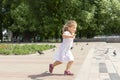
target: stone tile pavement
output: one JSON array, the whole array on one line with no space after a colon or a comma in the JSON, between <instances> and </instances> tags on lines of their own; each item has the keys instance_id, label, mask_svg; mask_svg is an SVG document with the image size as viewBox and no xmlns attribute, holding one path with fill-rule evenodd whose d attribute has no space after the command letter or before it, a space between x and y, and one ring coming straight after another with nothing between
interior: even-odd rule
<instances>
[{"instance_id":1,"label":"stone tile pavement","mask_svg":"<svg viewBox=\"0 0 120 80\"><path fill-rule=\"evenodd\" d=\"M120 44L120 43L116 45L115 44L107 43L101 43L103 44L96 43L92 49L91 49L82 66L82 69L81 67L78 75L75 79L76 80L120 80L120 46L119 48ZM117 55L115 55L114 56L113 51L116 50ZM108 52L107 49L108 49L109 49ZM106 54L106 50L107 52Z\"/></svg>"},{"instance_id":2,"label":"stone tile pavement","mask_svg":"<svg viewBox=\"0 0 120 80\"><path fill-rule=\"evenodd\" d=\"M47 44L52 44L57 46L55 47L57 48L49 50L43 52L46 54L40 55L38 53L30 55L26 55L22 56L23 55L17 56L13 55L7 56L0 55L0 80L120 80L120 43L114 43L96 42L92 42L88 43L84 42L76 43L75 41L74 45L74 49L73 47L72 52L75 58L75 61L73 65L72 66L71 71L73 71L75 75L73 76L66 76L63 74L66 64L67 63L63 63L63 64L56 67L55 68L53 74L50 74L48 71L48 64L54 62L53 58L52 58L54 54L57 50L60 44L61 43L44 43ZM114 56L113 51L116 50L117 55L115 55Z\"/></svg>"},{"instance_id":3,"label":"stone tile pavement","mask_svg":"<svg viewBox=\"0 0 120 80\"><path fill-rule=\"evenodd\" d=\"M54 53L56 53L56 51L57 51L60 44L61 43L43 43L46 44L51 44L56 45L56 48L55 49L47 50L46 52L45 50L43 55L39 55L38 53L30 55L22 55L18 56L12 55L6 56L0 55L0 80L73 80L76 76L80 67L84 61L85 57L87 56L88 52L90 49L93 43L89 43L89 45L86 45L86 43L74 43L74 48L72 50L73 54L75 57L75 61L71 69L71 71L76 75L72 76L66 76L63 74L66 66L66 63L64 63L60 65L55 68L53 74L50 74L48 71L48 66L49 64L54 62L53 57ZM85 48L83 49L80 48Z\"/></svg>"}]
</instances>

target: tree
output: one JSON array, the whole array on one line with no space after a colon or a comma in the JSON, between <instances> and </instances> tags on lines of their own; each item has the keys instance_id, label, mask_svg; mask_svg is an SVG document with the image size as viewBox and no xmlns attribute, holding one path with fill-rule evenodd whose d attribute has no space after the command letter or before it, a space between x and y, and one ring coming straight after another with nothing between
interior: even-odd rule
<instances>
[{"instance_id":1,"label":"tree","mask_svg":"<svg viewBox=\"0 0 120 80\"><path fill-rule=\"evenodd\" d=\"M1 0L0 3L0 27L1 25L0 29L1 41L3 37L2 31L3 32L4 29L8 29L8 28L12 23L12 21L10 13L11 1L13 0Z\"/></svg>"},{"instance_id":2,"label":"tree","mask_svg":"<svg viewBox=\"0 0 120 80\"><path fill-rule=\"evenodd\" d=\"M120 20L120 5L119 0L110 0L110 2L109 15L110 15L109 18L107 25L105 26L104 33L108 35L114 35L112 34L116 35L119 35L120 33L120 22L119 24Z\"/></svg>"},{"instance_id":3,"label":"tree","mask_svg":"<svg viewBox=\"0 0 120 80\"><path fill-rule=\"evenodd\" d=\"M76 21L79 13L80 12L78 12L75 10L81 11L78 9L80 2L81 1L75 0L70 0L72 1L66 0L46 0L48 1L44 0L40 0L30 1L28 0L28 4L30 5L31 12L32 11L35 18L39 24L40 27L39 28L41 37L48 38L52 36L55 36L56 39L60 38L61 32L61 28L62 30L63 25L66 21L70 19L75 19Z\"/></svg>"},{"instance_id":4,"label":"tree","mask_svg":"<svg viewBox=\"0 0 120 80\"><path fill-rule=\"evenodd\" d=\"M77 37L81 38L84 37L91 38L97 35L109 35L116 34L116 35L120 34L120 5L119 0L2 0L0 4L1 9L0 16L1 17L0 22L2 27L0 27L0 31L1 33L0 37L2 38L2 28L8 29L12 31L13 33L13 37L17 37L22 36L24 40L25 41L29 41L33 40L37 37L40 37L40 40L43 41L48 40L54 38L57 40L60 38L61 38L61 30L64 24L67 20L73 19L77 21L78 25L77 33ZM4 16L3 14L4 11Z\"/></svg>"},{"instance_id":5,"label":"tree","mask_svg":"<svg viewBox=\"0 0 120 80\"><path fill-rule=\"evenodd\" d=\"M2 42L2 36L3 38L2 31L2 1L0 1L0 39Z\"/></svg>"}]
</instances>

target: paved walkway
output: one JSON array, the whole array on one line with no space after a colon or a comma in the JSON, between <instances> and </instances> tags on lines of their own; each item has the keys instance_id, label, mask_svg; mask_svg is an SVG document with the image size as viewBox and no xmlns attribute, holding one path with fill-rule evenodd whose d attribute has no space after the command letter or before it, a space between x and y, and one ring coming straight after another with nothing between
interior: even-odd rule
<instances>
[{"instance_id":1,"label":"paved walkway","mask_svg":"<svg viewBox=\"0 0 120 80\"><path fill-rule=\"evenodd\" d=\"M114 44L101 42L96 43L74 43L74 47L72 51L72 52L75 57L75 61L71 69L74 73L76 75L72 76L67 76L63 75L64 70L66 65L66 63L64 63L60 65L55 68L53 74L50 74L48 71L48 64L54 62L53 58L52 58L54 54L57 50L59 45L61 44L57 43L52 44L58 46L54 49L53 49L45 51L43 52L46 54L40 55L38 53L30 55L18 56L10 55L12 56L0 56L0 80L120 80L120 54L117 53L120 53L120 43L118 44ZM115 56L113 55L113 51L115 48L117 55ZM107 49L108 49L109 49L108 52ZM106 52L107 51L107 55L106 53L105 55Z\"/></svg>"},{"instance_id":2,"label":"paved walkway","mask_svg":"<svg viewBox=\"0 0 120 80\"><path fill-rule=\"evenodd\" d=\"M93 48L89 51L89 53L81 68L80 69L78 76L74 79L77 80L120 80L120 43L118 44L102 43L101 44L97 43L98 44L95 44ZM117 55L115 55L114 56L113 51L116 50Z\"/></svg>"}]
</instances>

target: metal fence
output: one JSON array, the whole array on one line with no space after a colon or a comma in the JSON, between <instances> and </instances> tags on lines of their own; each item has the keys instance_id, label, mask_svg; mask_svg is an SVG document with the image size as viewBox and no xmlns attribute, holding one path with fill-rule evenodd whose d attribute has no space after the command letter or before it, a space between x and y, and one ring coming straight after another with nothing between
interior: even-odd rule
<instances>
[{"instance_id":1,"label":"metal fence","mask_svg":"<svg viewBox=\"0 0 120 80\"><path fill-rule=\"evenodd\" d=\"M117 43L115 42L120 42L120 38L93 38L89 39L75 39L75 42L106 42L110 43L114 42Z\"/></svg>"}]
</instances>

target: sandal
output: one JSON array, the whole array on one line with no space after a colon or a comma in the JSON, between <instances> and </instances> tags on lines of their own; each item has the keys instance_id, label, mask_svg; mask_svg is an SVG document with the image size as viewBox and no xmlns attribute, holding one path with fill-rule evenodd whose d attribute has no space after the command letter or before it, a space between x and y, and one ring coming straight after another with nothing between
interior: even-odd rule
<instances>
[{"instance_id":1,"label":"sandal","mask_svg":"<svg viewBox=\"0 0 120 80\"><path fill-rule=\"evenodd\" d=\"M69 71L64 71L64 75L75 75Z\"/></svg>"},{"instance_id":2,"label":"sandal","mask_svg":"<svg viewBox=\"0 0 120 80\"><path fill-rule=\"evenodd\" d=\"M53 64L49 64L49 72L52 73L53 71L53 67L54 69Z\"/></svg>"}]
</instances>

